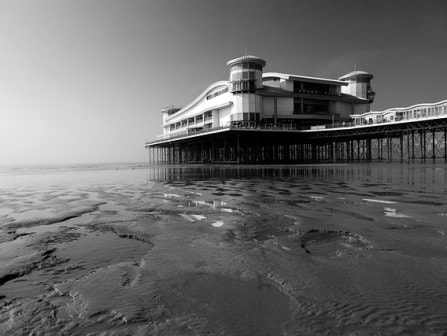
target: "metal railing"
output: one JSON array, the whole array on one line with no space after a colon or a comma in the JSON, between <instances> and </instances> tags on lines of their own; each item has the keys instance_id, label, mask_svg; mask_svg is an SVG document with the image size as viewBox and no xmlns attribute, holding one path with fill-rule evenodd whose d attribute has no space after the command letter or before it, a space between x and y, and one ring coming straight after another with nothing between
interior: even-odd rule
<instances>
[{"instance_id":1,"label":"metal railing","mask_svg":"<svg viewBox=\"0 0 447 336\"><path fill-rule=\"evenodd\" d=\"M161 135L156 140L146 141L146 145L148 145L162 141L169 140L175 140L181 138L214 132L224 130L238 129L245 130L261 130L284 131L317 131L327 129L344 128L361 127L379 125L398 123L408 121L412 121L437 118L447 116L447 112L443 112L433 116L422 116L410 118L403 118L399 120L384 120L365 123L347 122L310 126L298 126L287 124L279 124L276 126L270 124L266 125L254 125L249 123L239 122L233 122L222 126L198 130L191 129L187 129L172 135Z\"/></svg>"}]
</instances>

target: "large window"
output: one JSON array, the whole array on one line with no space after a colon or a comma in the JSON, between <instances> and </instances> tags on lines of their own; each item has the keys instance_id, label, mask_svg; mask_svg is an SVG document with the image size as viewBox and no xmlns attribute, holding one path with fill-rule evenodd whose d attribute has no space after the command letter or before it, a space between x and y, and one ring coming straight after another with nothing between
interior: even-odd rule
<instances>
[{"instance_id":1,"label":"large window","mask_svg":"<svg viewBox=\"0 0 447 336\"><path fill-rule=\"evenodd\" d=\"M303 104L302 113L305 114L321 114L325 115L330 113L330 101L323 100L319 100L303 99Z\"/></svg>"},{"instance_id":2,"label":"large window","mask_svg":"<svg viewBox=\"0 0 447 336\"><path fill-rule=\"evenodd\" d=\"M302 99L300 98L294 98L294 107L293 114L302 114L303 112L302 103Z\"/></svg>"},{"instance_id":3,"label":"large window","mask_svg":"<svg viewBox=\"0 0 447 336\"><path fill-rule=\"evenodd\" d=\"M239 82L234 82L230 85L232 85L232 92L239 91L251 91L249 92L255 91L256 88L255 83L254 81L243 81Z\"/></svg>"}]
</instances>

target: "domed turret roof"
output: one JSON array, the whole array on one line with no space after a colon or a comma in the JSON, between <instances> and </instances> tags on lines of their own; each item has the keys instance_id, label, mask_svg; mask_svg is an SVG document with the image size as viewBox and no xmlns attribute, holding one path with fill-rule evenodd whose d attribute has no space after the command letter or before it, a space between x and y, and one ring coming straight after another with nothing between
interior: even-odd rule
<instances>
[{"instance_id":1,"label":"domed turret roof","mask_svg":"<svg viewBox=\"0 0 447 336\"><path fill-rule=\"evenodd\" d=\"M355 70L339 78L339 80L344 80L352 78L362 77L366 77L370 79L374 78L373 77L373 75L369 73L368 72Z\"/></svg>"},{"instance_id":2,"label":"domed turret roof","mask_svg":"<svg viewBox=\"0 0 447 336\"><path fill-rule=\"evenodd\" d=\"M256 56L250 55L245 55L231 60L227 62L227 66L231 67L232 65L243 62L251 62L259 64L263 67L266 65L266 61Z\"/></svg>"}]
</instances>

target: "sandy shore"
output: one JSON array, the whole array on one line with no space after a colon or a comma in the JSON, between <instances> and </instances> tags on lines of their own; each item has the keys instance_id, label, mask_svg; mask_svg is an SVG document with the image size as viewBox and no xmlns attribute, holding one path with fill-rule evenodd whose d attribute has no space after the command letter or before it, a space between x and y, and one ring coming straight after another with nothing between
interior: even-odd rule
<instances>
[{"instance_id":1,"label":"sandy shore","mask_svg":"<svg viewBox=\"0 0 447 336\"><path fill-rule=\"evenodd\" d=\"M306 178L244 178L149 181L144 177L128 182L69 185L61 183L3 189L0 194L0 334L11 335L392 335L443 335L447 327L447 252L446 232L447 203L443 189L429 188L387 180L341 175L315 176L310 172Z\"/></svg>"}]
</instances>

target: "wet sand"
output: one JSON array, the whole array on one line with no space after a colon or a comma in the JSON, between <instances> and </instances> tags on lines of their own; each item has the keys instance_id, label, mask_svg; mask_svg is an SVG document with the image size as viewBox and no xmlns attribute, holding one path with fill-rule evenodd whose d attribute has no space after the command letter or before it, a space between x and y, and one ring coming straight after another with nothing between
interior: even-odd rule
<instances>
[{"instance_id":1,"label":"wet sand","mask_svg":"<svg viewBox=\"0 0 447 336\"><path fill-rule=\"evenodd\" d=\"M133 169L124 166L119 169L19 173L0 176L0 333L11 335L375 335L443 335L447 328L447 173L445 164L388 164L354 165L293 167L205 167Z\"/></svg>"}]
</instances>

